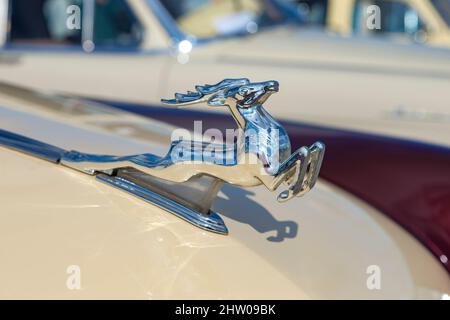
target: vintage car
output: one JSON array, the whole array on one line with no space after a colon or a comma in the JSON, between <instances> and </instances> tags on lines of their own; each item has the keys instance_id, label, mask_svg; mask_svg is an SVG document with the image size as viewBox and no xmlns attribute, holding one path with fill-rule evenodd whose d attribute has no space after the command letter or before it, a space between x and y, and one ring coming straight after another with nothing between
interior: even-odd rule
<instances>
[{"instance_id":1,"label":"vintage car","mask_svg":"<svg viewBox=\"0 0 450 320\"><path fill-rule=\"evenodd\" d=\"M231 128L256 121L259 128L271 127L281 130L285 147L291 141L298 169L285 182L296 185L277 196L255 181L247 167L235 172L232 166L222 166L204 159L194 165L188 164L177 171L175 164L163 156L175 147L173 133L180 125L171 125L89 101L52 95L4 83L0 83L0 260L0 299L87 299L96 298L183 299L448 299L450 291L449 264L448 148L294 122L277 122L269 114L275 108L259 106L279 87L275 81L252 84L243 78L225 80L213 86L197 86L195 90L165 101L172 106L203 102L218 109L227 104L236 122L220 114L167 108L158 112L159 116L188 128L193 120L203 120L205 127ZM323 154L323 144L313 142L320 139L327 147L320 180L315 183ZM257 148L270 150L273 140ZM293 183L303 173L302 184ZM285 168L282 163L278 172L286 173ZM302 197L287 198L305 193L315 187Z\"/></svg>"},{"instance_id":2,"label":"vintage car","mask_svg":"<svg viewBox=\"0 0 450 320\"><path fill-rule=\"evenodd\" d=\"M421 43L425 42L431 45L446 47L450 47L450 1L446 0L295 0L299 5L299 9L305 13L309 24L322 27L331 32L343 35L382 36L388 37L392 41L415 42ZM379 23L378 28L374 28L377 17ZM373 18L367 24L368 16Z\"/></svg>"},{"instance_id":3,"label":"vintage car","mask_svg":"<svg viewBox=\"0 0 450 320\"><path fill-rule=\"evenodd\" d=\"M191 87L193 74L197 83L208 83L231 77L237 78L243 75L258 80L277 79L283 88L272 102L272 113L279 118L305 121L368 132L379 133L448 145L450 141L448 126L450 117L449 108L450 55L448 50L429 48L418 45L406 45L385 41L360 37L348 38L307 30L300 25L301 16L284 1L275 0L261 1L204 1L201 7L196 6L196 1L123 0L98 2L88 1L46 1L54 6L42 8L41 1L0 1L4 18L0 22L0 79L21 85L105 101L139 103L150 107L160 105L159 97L171 95L172 91ZM69 4L79 4L82 8L83 22L81 30L67 30L65 21L77 13ZM18 21L28 21L28 25L21 25Z\"/></svg>"}]
</instances>

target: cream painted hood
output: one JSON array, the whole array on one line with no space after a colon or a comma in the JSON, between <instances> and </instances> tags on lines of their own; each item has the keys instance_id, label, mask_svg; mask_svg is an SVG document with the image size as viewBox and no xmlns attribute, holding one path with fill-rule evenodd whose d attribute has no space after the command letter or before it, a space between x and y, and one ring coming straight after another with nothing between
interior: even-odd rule
<instances>
[{"instance_id":1,"label":"cream painted hood","mask_svg":"<svg viewBox=\"0 0 450 320\"><path fill-rule=\"evenodd\" d=\"M168 69L169 81L162 96L172 96L174 92L183 92L194 85L191 75L195 74L195 84L209 83L225 78L239 78L244 76L256 81L274 79L280 82L280 92L269 101L272 113L279 118L292 120L305 121L336 127L449 145L450 141L450 111L448 107L450 79L450 50L410 44L396 44L386 41L353 37L349 38L295 28L279 27L250 36L225 40L194 47L189 62L183 65L175 63ZM128 101L136 101L135 97L127 97ZM224 110L209 108L219 113ZM139 102L148 104L151 99Z\"/></svg>"},{"instance_id":2,"label":"cream painted hood","mask_svg":"<svg viewBox=\"0 0 450 320\"><path fill-rule=\"evenodd\" d=\"M213 207L221 214L230 231L228 237L203 231L152 205L97 181L90 176L0 146L0 261L0 298L134 298L141 299L192 298L219 299L293 298L297 299L332 298L441 298L450 291L450 281L445 271L424 247L394 223L364 203L324 181L320 181L312 191L304 197L281 204L277 203L274 196L262 188L242 189L226 185ZM89 152L119 154L151 152L162 155L167 149L171 128L163 124L96 105L88 105L72 100L55 101L44 96L5 86L0 95L0 128L28 136L64 148ZM368 267L376 265L381 272L381 290L368 290ZM81 290L68 290L67 283L72 266L80 267Z\"/></svg>"},{"instance_id":3,"label":"cream painted hood","mask_svg":"<svg viewBox=\"0 0 450 320\"><path fill-rule=\"evenodd\" d=\"M222 46L204 46L210 50L219 52L219 59L227 60L246 65L261 65L265 67L277 67L295 69L311 69L320 68L326 71L343 71L379 74L386 73L390 75L409 75L427 77L434 77L450 79L450 50L443 48L435 48L412 44L397 44L381 39L366 38L355 36L343 37L320 31L283 26L262 32L251 36L236 38L221 42Z\"/></svg>"}]
</instances>

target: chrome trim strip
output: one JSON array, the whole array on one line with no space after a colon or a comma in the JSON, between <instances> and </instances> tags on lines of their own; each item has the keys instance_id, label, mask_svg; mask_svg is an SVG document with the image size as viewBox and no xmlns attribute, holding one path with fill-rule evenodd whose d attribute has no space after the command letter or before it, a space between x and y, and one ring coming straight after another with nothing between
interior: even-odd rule
<instances>
[{"instance_id":1,"label":"chrome trim strip","mask_svg":"<svg viewBox=\"0 0 450 320\"><path fill-rule=\"evenodd\" d=\"M94 28L95 6L95 0L83 0L82 25L82 46L84 50L89 52L94 50L95 46L94 41ZM89 48L90 44L93 47Z\"/></svg>"},{"instance_id":2,"label":"chrome trim strip","mask_svg":"<svg viewBox=\"0 0 450 320\"><path fill-rule=\"evenodd\" d=\"M23 152L54 163L58 163L66 151L65 150L42 142L20 135L7 131L0 129L0 145L2 145L18 151Z\"/></svg>"},{"instance_id":3,"label":"chrome trim strip","mask_svg":"<svg viewBox=\"0 0 450 320\"><path fill-rule=\"evenodd\" d=\"M184 220L202 229L213 232L226 235L228 234L228 230L222 218L216 213L210 210L209 215L202 215L195 211L172 200L152 191L120 177L105 175L107 174L99 174L95 177L99 180L122 190L124 190L165 210L168 210L175 215Z\"/></svg>"},{"instance_id":4,"label":"chrome trim strip","mask_svg":"<svg viewBox=\"0 0 450 320\"><path fill-rule=\"evenodd\" d=\"M153 187L157 190L164 190L164 186L161 181L158 183L155 178L137 170L125 169L111 170L104 172L94 171L85 173L94 174L99 181L106 183L127 192L155 205L202 229L227 236L228 230L224 222L218 214L213 211L208 209L220 188L221 184L215 184L215 178L208 182L208 179L199 179L178 184L177 185L182 188L187 188L194 187L190 195L191 199L195 199L191 205L186 200L179 202L169 199L171 190L176 200L177 189L176 186L167 185L166 196L148 189ZM6 147L21 152L49 161L56 164L60 164L62 159L67 155L73 154L74 150L70 152L52 145L36 140L8 131L0 129L0 146ZM143 181L143 186L131 181L137 178ZM203 188L199 188L199 182L203 182ZM182 193L189 193L183 190ZM127 176L131 179L127 181Z\"/></svg>"},{"instance_id":5,"label":"chrome trim strip","mask_svg":"<svg viewBox=\"0 0 450 320\"><path fill-rule=\"evenodd\" d=\"M8 14L9 4L9 0L0 0L0 48L4 46L6 44L8 32L8 24L9 18L8 20L9 12Z\"/></svg>"},{"instance_id":6,"label":"chrome trim strip","mask_svg":"<svg viewBox=\"0 0 450 320\"><path fill-rule=\"evenodd\" d=\"M154 13L163 27L170 36L174 43L181 41L187 38L187 36L184 32L180 30L177 24L172 17L165 7L161 4L159 0L146 0L146 2L149 7Z\"/></svg>"}]
</instances>

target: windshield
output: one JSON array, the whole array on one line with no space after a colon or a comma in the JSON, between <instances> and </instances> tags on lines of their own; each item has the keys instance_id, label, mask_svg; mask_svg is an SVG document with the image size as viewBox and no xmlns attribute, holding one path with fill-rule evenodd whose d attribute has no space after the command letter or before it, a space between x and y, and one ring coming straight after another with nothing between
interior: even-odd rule
<instances>
[{"instance_id":1,"label":"windshield","mask_svg":"<svg viewBox=\"0 0 450 320\"><path fill-rule=\"evenodd\" d=\"M231 34L254 33L262 28L293 21L300 22L301 18L295 6L288 1L284 0L182 0L161 0L161 2L166 8L175 20L184 33L200 38L204 38L229 35Z\"/></svg>"},{"instance_id":2,"label":"windshield","mask_svg":"<svg viewBox=\"0 0 450 320\"><path fill-rule=\"evenodd\" d=\"M432 2L447 24L449 27L450 25L450 0L432 0Z\"/></svg>"}]
</instances>

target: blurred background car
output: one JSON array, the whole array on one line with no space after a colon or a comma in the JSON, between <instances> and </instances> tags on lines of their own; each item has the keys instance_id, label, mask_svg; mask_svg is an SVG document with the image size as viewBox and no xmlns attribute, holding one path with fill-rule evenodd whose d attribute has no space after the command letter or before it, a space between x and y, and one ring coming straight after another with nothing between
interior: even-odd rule
<instances>
[{"instance_id":1,"label":"blurred background car","mask_svg":"<svg viewBox=\"0 0 450 320\"><path fill-rule=\"evenodd\" d=\"M2 30L4 42L0 55L0 79L21 85L105 101L116 101L158 106L160 98L169 96L176 90L184 90L190 86L194 77L196 83L210 83L224 78L245 76L255 80L277 78L284 88L273 101L275 115L280 118L286 118L423 140L428 142L450 144L450 133L447 129L450 120L448 87L450 79L450 51L412 43L396 42L392 38L374 37L343 37L308 27L321 4L329 17L336 10L359 10L361 1L324 2L318 1L295 3L291 1L271 0L174 1L166 0L33 1L0 1L8 19ZM382 5L387 1L379 1L382 17L396 16L395 21L405 21L405 16L394 14L397 6L409 6L417 12L437 2L428 1L428 6L418 5L416 1L394 2L398 5ZM66 10L73 4L80 6L83 19L80 30L68 30L65 23L72 13ZM328 18L322 21L346 20L350 14L336 14L334 19ZM382 20L382 32L390 23L388 18ZM308 3L310 15L305 13Z\"/></svg>"},{"instance_id":2,"label":"blurred background car","mask_svg":"<svg viewBox=\"0 0 450 320\"><path fill-rule=\"evenodd\" d=\"M369 36L385 36L389 41L425 43L432 45L446 47L450 47L450 1L446 0L297 0L300 12L306 16L307 23L344 36L352 35ZM369 14L375 18L375 14L380 14L380 28L368 28L367 19ZM379 9L378 13L369 7L376 5Z\"/></svg>"}]
</instances>

